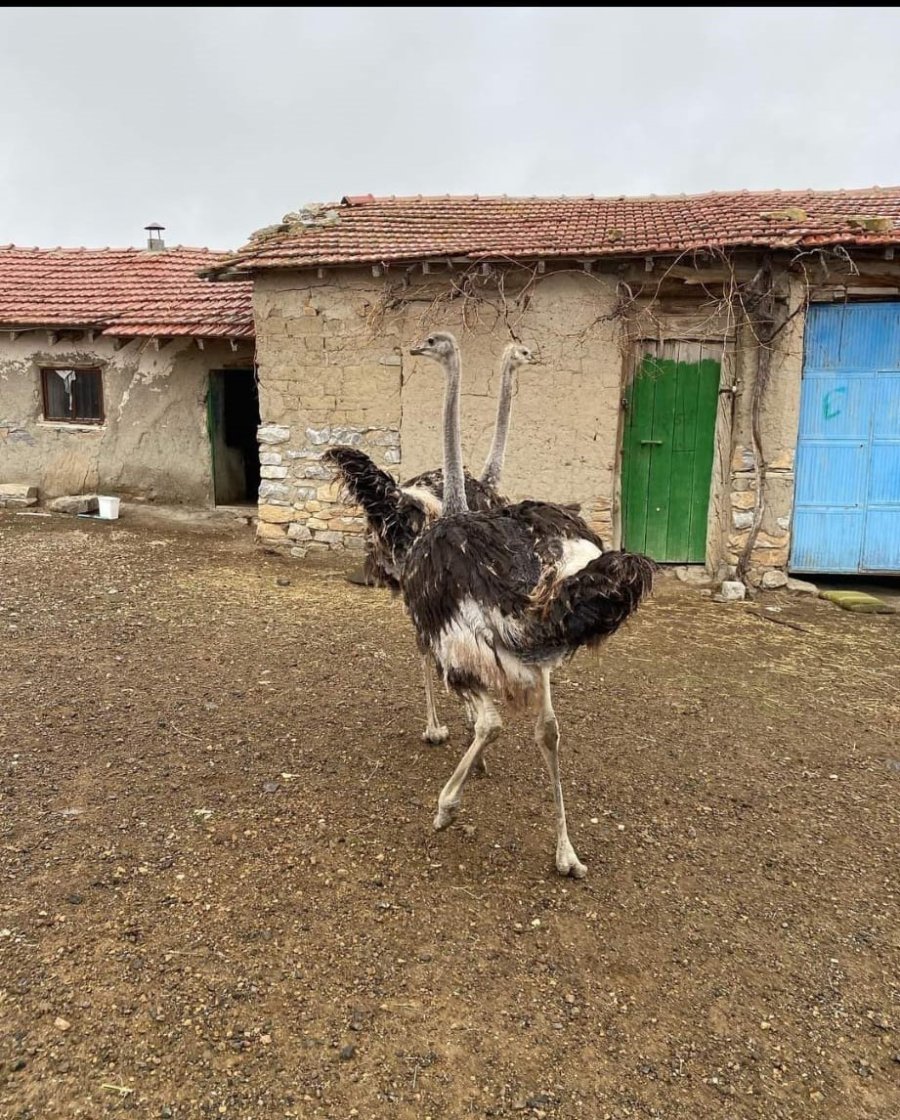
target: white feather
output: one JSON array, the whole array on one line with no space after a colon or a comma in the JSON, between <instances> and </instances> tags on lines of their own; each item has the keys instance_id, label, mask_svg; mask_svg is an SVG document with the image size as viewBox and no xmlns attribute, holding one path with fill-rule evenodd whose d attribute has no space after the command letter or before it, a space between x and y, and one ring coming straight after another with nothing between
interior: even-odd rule
<instances>
[{"instance_id":1,"label":"white feather","mask_svg":"<svg viewBox=\"0 0 900 1120\"><path fill-rule=\"evenodd\" d=\"M601 555L600 549L590 541L580 538L578 539L568 539L562 542L562 557L557 567L557 575L560 579L569 577L584 569L590 562Z\"/></svg>"},{"instance_id":2,"label":"white feather","mask_svg":"<svg viewBox=\"0 0 900 1120\"><path fill-rule=\"evenodd\" d=\"M432 646L436 660L445 667L452 667L472 674L487 687L502 690L509 684L528 690L536 686L537 677L534 667L525 664L507 647L521 635L521 625L517 620L504 616L497 607L485 608L470 596L462 601L452 619L438 635Z\"/></svg>"},{"instance_id":3,"label":"white feather","mask_svg":"<svg viewBox=\"0 0 900 1120\"><path fill-rule=\"evenodd\" d=\"M436 518L440 517L442 510L442 502L430 491L421 487L402 487L400 492L410 497L421 504L429 518Z\"/></svg>"}]
</instances>

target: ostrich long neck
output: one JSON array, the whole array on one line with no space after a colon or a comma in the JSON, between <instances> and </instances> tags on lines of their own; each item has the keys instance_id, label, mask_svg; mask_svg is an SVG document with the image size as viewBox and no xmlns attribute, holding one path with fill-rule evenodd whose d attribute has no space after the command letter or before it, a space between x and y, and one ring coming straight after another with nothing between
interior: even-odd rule
<instances>
[{"instance_id":1,"label":"ostrich long neck","mask_svg":"<svg viewBox=\"0 0 900 1120\"><path fill-rule=\"evenodd\" d=\"M455 350L445 362L445 373L446 377L443 420L444 463L442 512L445 516L468 511L466 498L461 446L459 406L461 373L459 351Z\"/></svg>"},{"instance_id":2,"label":"ostrich long neck","mask_svg":"<svg viewBox=\"0 0 900 1120\"><path fill-rule=\"evenodd\" d=\"M494 434L491 447L481 475L481 481L494 489L498 487L504 463L506 447L508 437L514 375L514 370L511 352L507 352L504 357Z\"/></svg>"}]
</instances>

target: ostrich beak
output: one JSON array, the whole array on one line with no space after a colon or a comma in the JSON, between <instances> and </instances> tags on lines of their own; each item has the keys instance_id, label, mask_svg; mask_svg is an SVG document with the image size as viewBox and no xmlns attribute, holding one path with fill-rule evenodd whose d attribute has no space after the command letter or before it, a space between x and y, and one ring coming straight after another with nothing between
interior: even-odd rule
<instances>
[{"instance_id":1,"label":"ostrich beak","mask_svg":"<svg viewBox=\"0 0 900 1120\"><path fill-rule=\"evenodd\" d=\"M424 348L421 344L410 348L409 353L412 355L422 355L424 352Z\"/></svg>"}]
</instances>

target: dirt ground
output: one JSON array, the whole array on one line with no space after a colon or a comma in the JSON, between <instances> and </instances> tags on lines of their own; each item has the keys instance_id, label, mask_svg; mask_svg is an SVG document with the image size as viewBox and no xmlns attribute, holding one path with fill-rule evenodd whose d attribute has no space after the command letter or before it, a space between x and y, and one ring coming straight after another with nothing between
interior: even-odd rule
<instances>
[{"instance_id":1,"label":"dirt ground","mask_svg":"<svg viewBox=\"0 0 900 1120\"><path fill-rule=\"evenodd\" d=\"M128 521L113 524L0 514L0 1117L6 1120L109 1116L279 1118L485 1117L894 1120L900 1113L900 803L900 617L850 615L820 601L775 594L765 605L718 605L671 579L598 657L582 656L556 676L571 837L590 874L582 883L555 876L551 792L525 716L511 716L490 755L491 775L469 784L458 823L439 836L430 830L437 795L462 749L462 717L452 697L440 697L454 737L444 748L422 744L421 692L412 636L400 602L346 582L337 568L293 565L255 551L247 533Z\"/></svg>"}]
</instances>

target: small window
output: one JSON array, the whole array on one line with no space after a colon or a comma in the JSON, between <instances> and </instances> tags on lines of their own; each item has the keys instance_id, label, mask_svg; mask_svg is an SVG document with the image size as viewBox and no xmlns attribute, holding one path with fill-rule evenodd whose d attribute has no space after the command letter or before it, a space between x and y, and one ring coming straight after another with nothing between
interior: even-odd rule
<instances>
[{"instance_id":1,"label":"small window","mask_svg":"<svg viewBox=\"0 0 900 1120\"><path fill-rule=\"evenodd\" d=\"M79 423L102 423L104 418L103 407L101 370L96 368L45 368L41 370L44 411L45 420Z\"/></svg>"}]
</instances>

